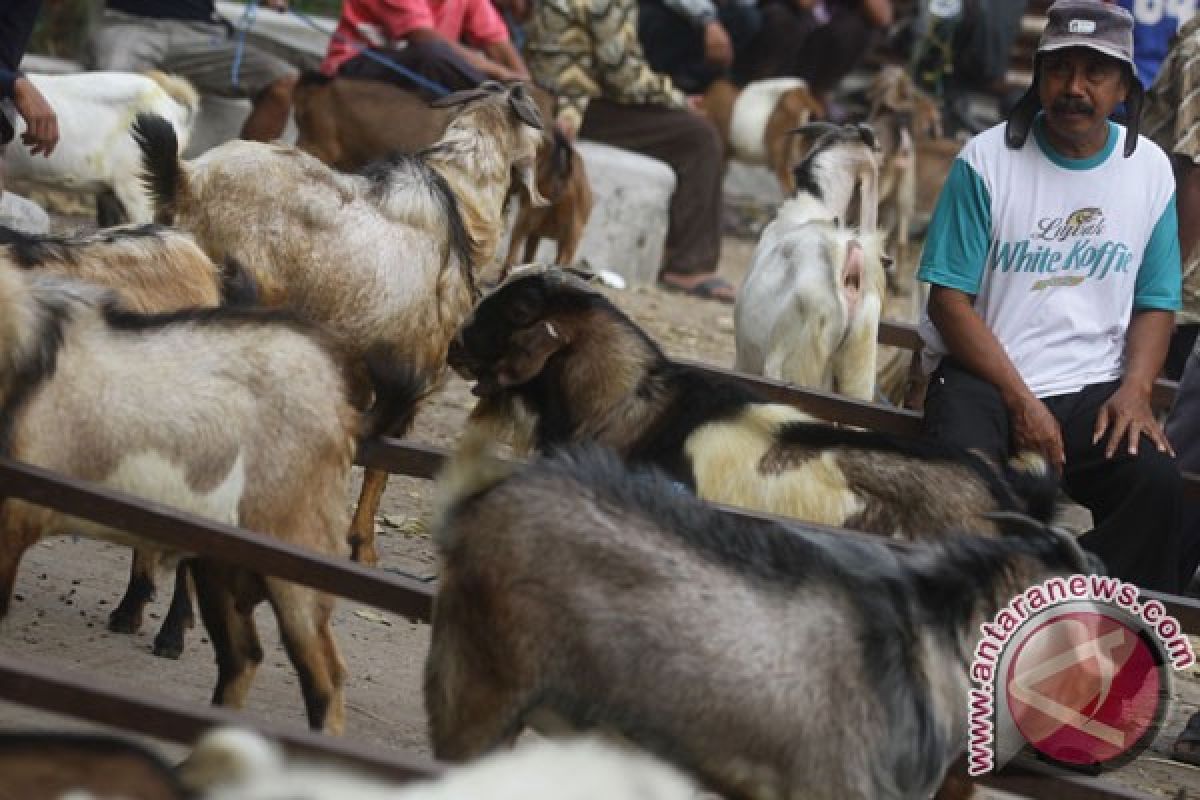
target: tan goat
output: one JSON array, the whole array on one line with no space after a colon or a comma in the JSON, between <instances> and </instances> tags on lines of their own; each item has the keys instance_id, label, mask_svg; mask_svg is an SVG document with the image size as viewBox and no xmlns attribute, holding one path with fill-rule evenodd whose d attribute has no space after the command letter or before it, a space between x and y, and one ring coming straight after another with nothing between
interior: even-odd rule
<instances>
[{"instance_id":1,"label":"tan goat","mask_svg":"<svg viewBox=\"0 0 1200 800\"><path fill-rule=\"evenodd\" d=\"M113 294L96 286L17 270L0 263L0 455L150 499L222 522L239 525L327 555L347 555L345 502L356 441L383 422L411 414L421 385L402 372L376 376L381 411L365 421L350 403L342 356L319 330L285 312L216 308L149 316L121 310ZM263 655L251 614L266 599L275 611L283 641L300 679L310 726L338 733L344 726L343 665L329 624L334 600L325 594L226 563L196 558L193 568L199 605L216 653L218 678L213 702L240 708ZM22 554L42 537L75 533L132 545L137 537L13 498L0 501L0 614L6 613Z\"/></svg>"},{"instance_id":2,"label":"tan goat","mask_svg":"<svg viewBox=\"0 0 1200 800\"><path fill-rule=\"evenodd\" d=\"M495 254L503 229L503 204L514 174L534 203L541 202L534 180L535 157L541 137L540 113L522 86L487 85L483 88L453 95L438 102L454 109L440 141L416 155L397 154L354 175L338 173L305 152L289 147L241 141L226 143L188 164L177 158L170 127L151 117L140 117L135 125L156 195L160 217L190 231L214 261L232 257L251 268L265 304L287 304L303 316L328 326L358 360L357 384L365 401L370 385L362 368L367 358L413 368L431 388L443 375L448 344L474 302L476 276ZM387 482L387 472L368 469L350 537L355 558L371 565L379 561L374 545L374 517ZM401 433L395 424L384 430Z\"/></svg>"},{"instance_id":3,"label":"tan goat","mask_svg":"<svg viewBox=\"0 0 1200 800\"><path fill-rule=\"evenodd\" d=\"M450 109L430 105L418 94L384 82L332 77L306 73L296 90L295 103L298 132L297 146L340 171L352 172L396 152L415 153L435 143L443 133L451 115ZM518 208L504 268L507 274L525 245L525 261L531 261L540 239L554 240L558 249L555 262L567 266L573 261L592 207L592 196L587 173L579 153L557 128L548 127L537 155L537 188L548 204L537 208L524 197L518 197ZM528 91L537 104L543 120L553 119L553 95L533 84Z\"/></svg>"},{"instance_id":4,"label":"tan goat","mask_svg":"<svg viewBox=\"0 0 1200 800\"><path fill-rule=\"evenodd\" d=\"M188 234L156 225L111 228L91 235L59 236L31 235L0 227L0 260L18 268L80 280L114 289L124 309L147 314L217 306L223 300L238 303L248 300L253 287L244 285L245 273L231 264L223 271L210 260ZM145 605L154 595L164 553L155 546L135 547L130 579L125 595L109 617L109 628L115 632L134 633L141 627ZM181 567L177 574L177 590L154 645L154 654L175 658L182 653L185 629L194 623L185 570Z\"/></svg>"}]
</instances>

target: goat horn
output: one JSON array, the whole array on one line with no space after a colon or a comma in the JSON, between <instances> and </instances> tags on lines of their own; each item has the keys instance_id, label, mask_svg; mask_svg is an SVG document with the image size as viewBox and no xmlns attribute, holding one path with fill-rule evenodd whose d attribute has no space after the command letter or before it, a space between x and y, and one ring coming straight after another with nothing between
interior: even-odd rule
<instances>
[{"instance_id":1,"label":"goat horn","mask_svg":"<svg viewBox=\"0 0 1200 800\"><path fill-rule=\"evenodd\" d=\"M791 129L786 132L789 134L814 135L819 135L834 132L839 130L838 126L832 123L825 121L814 121Z\"/></svg>"},{"instance_id":2,"label":"goat horn","mask_svg":"<svg viewBox=\"0 0 1200 800\"><path fill-rule=\"evenodd\" d=\"M868 125L864 123L857 123L854 127L864 143L870 148L875 149L879 149L878 140L873 129Z\"/></svg>"},{"instance_id":3,"label":"goat horn","mask_svg":"<svg viewBox=\"0 0 1200 800\"><path fill-rule=\"evenodd\" d=\"M450 93L434 100L430 104L431 107L445 107L459 105L487 96L492 93L488 90L480 87Z\"/></svg>"}]
</instances>

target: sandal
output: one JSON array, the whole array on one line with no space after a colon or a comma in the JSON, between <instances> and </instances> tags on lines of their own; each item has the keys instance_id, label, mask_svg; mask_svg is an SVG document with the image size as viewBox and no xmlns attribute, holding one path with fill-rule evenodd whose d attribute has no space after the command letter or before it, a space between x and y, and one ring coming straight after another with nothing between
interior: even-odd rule
<instances>
[{"instance_id":1,"label":"sandal","mask_svg":"<svg viewBox=\"0 0 1200 800\"><path fill-rule=\"evenodd\" d=\"M1195 766L1200 766L1200 711L1191 716L1172 747L1171 756L1174 760Z\"/></svg>"},{"instance_id":2,"label":"sandal","mask_svg":"<svg viewBox=\"0 0 1200 800\"><path fill-rule=\"evenodd\" d=\"M659 288L675 293L687 295L693 297L712 300L729 305L733 305L736 297L735 289L729 282L717 276L712 276L690 287L674 284L660 278L658 282Z\"/></svg>"}]
</instances>

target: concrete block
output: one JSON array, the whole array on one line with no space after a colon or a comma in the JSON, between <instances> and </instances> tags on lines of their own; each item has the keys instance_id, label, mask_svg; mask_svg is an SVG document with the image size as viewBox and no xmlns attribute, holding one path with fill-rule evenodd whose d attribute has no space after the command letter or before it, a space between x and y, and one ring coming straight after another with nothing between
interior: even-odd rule
<instances>
[{"instance_id":1,"label":"concrete block","mask_svg":"<svg viewBox=\"0 0 1200 800\"><path fill-rule=\"evenodd\" d=\"M40 206L25 198L10 192L4 192L0 197L0 225L33 234L48 233L50 226L50 221L48 215Z\"/></svg>"},{"instance_id":2,"label":"concrete block","mask_svg":"<svg viewBox=\"0 0 1200 800\"><path fill-rule=\"evenodd\" d=\"M594 198L594 206L578 252L578 258L594 269L607 269L620 274L630 286L654 285L661 267L667 228L669 203L676 184L675 174L669 166L659 160L594 142L579 140L577 145L589 177ZM537 256L539 260L551 261L554 254L554 244L543 242Z\"/></svg>"}]
</instances>

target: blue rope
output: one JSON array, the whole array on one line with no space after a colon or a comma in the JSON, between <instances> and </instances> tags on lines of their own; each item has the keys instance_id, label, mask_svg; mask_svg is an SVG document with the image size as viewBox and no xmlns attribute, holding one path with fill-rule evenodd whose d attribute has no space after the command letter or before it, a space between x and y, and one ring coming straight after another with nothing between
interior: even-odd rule
<instances>
[{"instance_id":1,"label":"blue rope","mask_svg":"<svg viewBox=\"0 0 1200 800\"><path fill-rule=\"evenodd\" d=\"M367 57L405 77L418 86L425 89L437 97L445 96L451 93L449 89L386 57L335 31L331 32L327 31L305 14L293 8L289 4L288 11L314 30L324 35L348 44L355 49L356 53Z\"/></svg>"},{"instance_id":2,"label":"blue rope","mask_svg":"<svg viewBox=\"0 0 1200 800\"><path fill-rule=\"evenodd\" d=\"M246 37L255 20L257 8L260 0L253 0L247 3L241 20L236 38L235 54L231 68L231 87L236 89L238 85L239 72L245 48Z\"/></svg>"}]
</instances>

